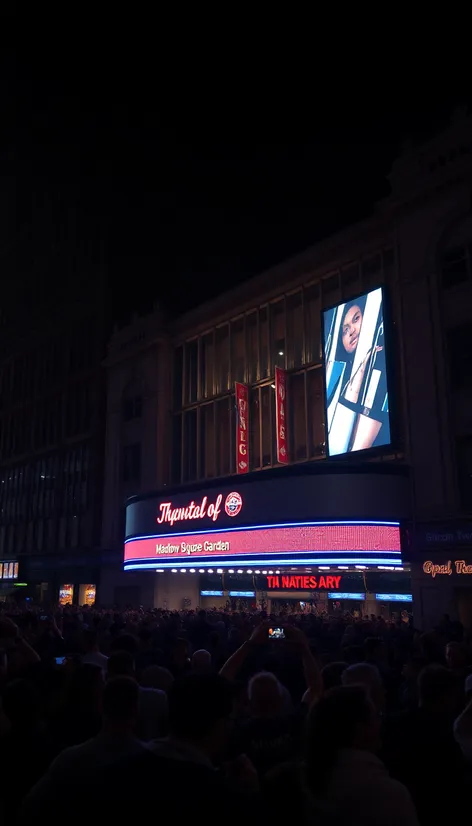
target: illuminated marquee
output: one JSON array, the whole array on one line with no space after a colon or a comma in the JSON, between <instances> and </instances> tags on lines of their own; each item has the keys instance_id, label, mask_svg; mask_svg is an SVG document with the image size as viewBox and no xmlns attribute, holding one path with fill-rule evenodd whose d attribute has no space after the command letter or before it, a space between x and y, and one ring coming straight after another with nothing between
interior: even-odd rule
<instances>
[{"instance_id":1,"label":"illuminated marquee","mask_svg":"<svg viewBox=\"0 0 472 826\"><path fill-rule=\"evenodd\" d=\"M430 575L434 578L438 575L450 575L454 574L465 575L472 575L472 565L467 564L465 560L456 560L453 562L449 559L446 563L440 564L436 564L431 561L424 562L423 567L423 573Z\"/></svg>"},{"instance_id":2,"label":"illuminated marquee","mask_svg":"<svg viewBox=\"0 0 472 826\"><path fill-rule=\"evenodd\" d=\"M339 589L342 576L323 575L319 576L307 575L276 575L267 577L267 590L286 590L295 589L302 590Z\"/></svg>"},{"instance_id":3,"label":"illuminated marquee","mask_svg":"<svg viewBox=\"0 0 472 826\"><path fill-rule=\"evenodd\" d=\"M173 507L172 502L165 502L160 504L159 509L159 515L156 519L158 524L169 524L172 526L178 522L186 522L192 520L208 518L215 523L222 512L223 494L218 494L214 502L209 502L205 495L199 504L192 500L187 506L181 507ZM226 498L224 504L224 510L227 515L231 517L237 516L241 512L243 501L239 493L235 492L231 492Z\"/></svg>"},{"instance_id":4,"label":"illuminated marquee","mask_svg":"<svg viewBox=\"0 0 472 826\"><path fill-rule=\"evenodd\" d=\"M125 541L125 567L142 568L182 566L189 567L196 563L204 567L217 563L224 567L244 560L247 564L322 564L329 561L334 564L344 564L401 565L400 533L398 525L387 523L296 523L292 524L227 528L219 530L194 531L132 537ZM199 519L194 514L196 509L206 508L206 503L194 504L190 515L182 518ZM226 498L231 498L231 507L239 507L239 502L233 498L237 495L233 493ZM172 518L173 509L161 511L165 517ZM173 517L177 521L183 517L178 515Z\"/></svg>"}]
</instances>

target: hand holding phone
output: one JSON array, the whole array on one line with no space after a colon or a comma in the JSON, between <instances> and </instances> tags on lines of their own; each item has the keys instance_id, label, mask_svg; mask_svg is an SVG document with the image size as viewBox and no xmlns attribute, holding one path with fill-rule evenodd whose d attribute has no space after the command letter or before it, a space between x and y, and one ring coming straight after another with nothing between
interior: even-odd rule
<instances>
[{"instance_id":1,"label":"hand holding phone","mask_svg":"<svg viewBox=\"0 0 472 826\"><path fill-rule=\"evenodd\" d=\"M268 640L285 640L285 631L283 627L278 626L278 627L273 626L268 628Z\"/></svg>"}]
</instances>

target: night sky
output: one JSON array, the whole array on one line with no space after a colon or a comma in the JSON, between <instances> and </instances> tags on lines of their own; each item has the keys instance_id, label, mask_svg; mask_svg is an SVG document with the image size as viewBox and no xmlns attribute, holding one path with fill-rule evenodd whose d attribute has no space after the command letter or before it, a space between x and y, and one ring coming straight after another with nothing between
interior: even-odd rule
<instances>
[{"instance_id":1,"label":"night sky","mask_svg":"<svg viewBox=\"0 0 472 826\"><path fill-rule=\"evenodd\" d=\"M357 102L355 113L339 99L304 116L281 105L256 117L238 106L231 114L216 108L168 108L160 99L159 91L144 75L107 72L92 77L66 67L60 74L52 63L34 73L31 66L6 55L2 101L4 130L0 149L3 175L1 246L36 223L41 235L80 244L86 237L93 238L105 252L108 286L115 316L124 320L132 310L147 311L156 299L171 313L181 312L305 248L338 229L369 214L375 201L388 193L387 174L405 139L419 140L445 123L458 99L449 94L384 103Z\"/></svg>"}]
</instances>

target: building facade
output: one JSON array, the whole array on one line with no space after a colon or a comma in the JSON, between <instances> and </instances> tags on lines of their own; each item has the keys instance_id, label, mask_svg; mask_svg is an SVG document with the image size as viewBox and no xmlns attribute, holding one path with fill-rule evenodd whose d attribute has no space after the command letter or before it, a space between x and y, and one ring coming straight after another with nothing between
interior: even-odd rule
<instances>
[{"instance_id":1,"label":"building facade","mask_svg":"<svg viewBox=\"0 0 472 826\"><path fill-rule=\"evenodd\" d=\"M126 531L127 547L151 530L149 522L133 522L132 511L138 501L151 501L156 522L160 506L174 502L176 512L208 497L216 488L251 499L250 488L264 483L268 502L277 478L304 479L307 491L329 478L337 478L343 492L343 508L339 509L334 487L331 502L318 496L311 506L300 493L305 505L296 518L305 524L330 520L400 523L402 527L401 558L395 587L389 565L372 565L364 558L341 575L364 576L363 570L385 576L385 587L352 586L374 610L392 610L393 600L374 600L372 594L391 596L411 593L417 625L428 626L443 612L469 621L468 568L472 566L472 547L466 538L457 545L457 530L470 537L467 520L472 507L472 418L470 414L472 390L467 345L472 326L472 123L462 116L434 140L401 156L391 169L391 196L378 205L373 217L332 237L308 251L183 316L167 329L168 360L160 361L159 399L166 412L160 416L159 442L164 452L154 479L129 486L129 493L142 496L130 501ZM389 348L393 369L389 375L389 398L394 436L383 449L337 459L327 459L322 346L321 311L383 285L390 300ZM149 599L172 608L201 604L202 591L229 593L220 580L208 588L208 565L173 564L168 560L158 563L151 559L146 590ZM277 462L275 368L286 370L289 471ZM236 381L248 386L248 475L236 474ZM368 484L379 465L385 478L401 478L401 486L377 507ZM257 594L260 589L247 584L248 571L257 569L231 559L231 570L219 557L220 570L242 571L246 586L232 590ZM319 576L322 565L289 564L294 576ZM456 574L431 576L429 566L461 563ZM276 524L276 512L264 515L262 523L245 518L243 529ZM449 542L424 545L422 538L436 528ZM127 577L147 576L129 557ZM141 429L143 445L155 437L155 417L149 430ZM340 478L348 466L352 484L343 489ZM160 546L167 534L155 528L151 535ZM123 498L108 505L115 514L123 507ZM283 567L278 557L271 568L273 577ZM187 544L181 532L173 524L172 535ZM369 513L361 503L372 501ZM215 562L212 575L221 577ZM288 498L294 480L285 489ZM411 579L406 592L405 575Z\"/></svg>"}]
</instances>

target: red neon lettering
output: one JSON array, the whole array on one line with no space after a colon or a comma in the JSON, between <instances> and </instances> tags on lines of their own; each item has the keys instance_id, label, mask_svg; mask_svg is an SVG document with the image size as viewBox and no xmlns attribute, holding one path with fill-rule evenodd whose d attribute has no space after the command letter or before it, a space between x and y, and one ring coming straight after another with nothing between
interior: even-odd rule
<instances>
[{"instance_id":1,"label":"red neon lettering","mask_svg":"<svg viewBox=\"0 0 472 826\"><path fill-rule=\"evenodd\" d=\"M208 497L206 496L202 499L201 503L197 504L193 501L186 507L172 508L172 502L163 503L159 506L160 514L156 520L158 524L169 523L173 525L177 522L203 518L208 515L214 521L216 521L221 511L222 496L220 493L215 502L208 505Z\"/></svg>"}]
</instances>

